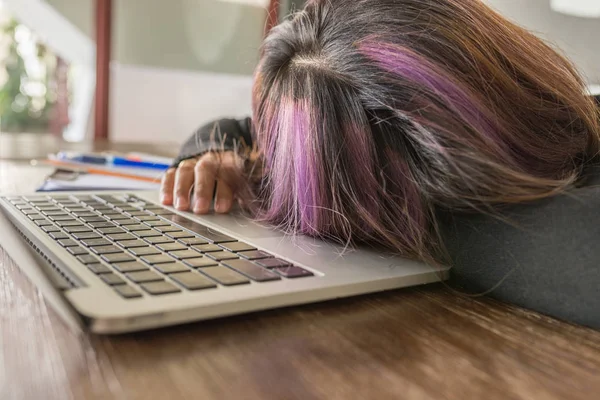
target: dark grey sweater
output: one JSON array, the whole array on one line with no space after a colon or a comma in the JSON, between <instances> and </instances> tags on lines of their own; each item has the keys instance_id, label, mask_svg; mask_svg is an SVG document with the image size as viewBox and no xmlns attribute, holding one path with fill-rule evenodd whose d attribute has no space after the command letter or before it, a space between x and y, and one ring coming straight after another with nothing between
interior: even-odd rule
<instances>
[{"instance_id":1,"label":"dark grey sweater","mask_svg":"<svg viewBox=\"0 0 600 400\"><path fill-rule=\"evenodd\" d=\"M532 203L508 207L502 210L502 215L508 223L487 215L439 212L443 240L452 261L451 283L462 290L472 293L486 292L489 296L562 319L600 329L600 166L591 166L586 172L588 178L582 187L574 188L567 194ZM185 143L176 162L195 156L212 149L233 149L235 141L243 138L246 144L252 143L250 118L240 120L224 119L203 126ZM227 136L214 135L216 123L219 127L219 133Z\"/></svg>"}]
</instances>

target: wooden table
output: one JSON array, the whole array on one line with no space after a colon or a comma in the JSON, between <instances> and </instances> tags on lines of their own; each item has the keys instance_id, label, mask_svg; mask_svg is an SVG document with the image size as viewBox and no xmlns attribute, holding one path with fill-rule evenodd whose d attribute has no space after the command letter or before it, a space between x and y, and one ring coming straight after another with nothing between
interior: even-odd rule
<instances>
[{"instance_id":1,"label":"wooden table","mask_svg":"<svg viewBox=\"0 0 600 400\"><path fill-rule=\"evenodd\" d=\"M0 399L86 399L383 399L600 399L600 332L571 325L485 298L469 298L456 295L440 284L235 317L146 332L113 337L78 335L68 330L14 263L0 249ZM0 191L30 190L49 171L16 161L0 161Z\"/></svg>"}]
</instances>

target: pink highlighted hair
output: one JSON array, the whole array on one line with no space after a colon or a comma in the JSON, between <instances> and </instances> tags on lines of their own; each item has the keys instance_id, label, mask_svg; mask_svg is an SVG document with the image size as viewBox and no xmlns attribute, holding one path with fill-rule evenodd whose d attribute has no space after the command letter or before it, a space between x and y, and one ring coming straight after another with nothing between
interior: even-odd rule
<instances>
[{"instance_id":1,"label":"pink highlighted hair","mask_svg":"<svg viewBox=\"0 0 600 400\"><path fill-rule=\"evenodd\" d=\"M253 99L255 138L262 156L264 172L257 218L287 230L347 242L368 242L382 245L404 256L432 261L440 258L440 245L435 226L435 209L493 210L497 204L529 201L561 193L576 181L584 164L598 153L599 114L592 100L584 95L583 81L568 61L535 36L503 18L478 0L310 0L304 9L273 30L264 43L256 75Z\"/></svg>"}]
</instances>

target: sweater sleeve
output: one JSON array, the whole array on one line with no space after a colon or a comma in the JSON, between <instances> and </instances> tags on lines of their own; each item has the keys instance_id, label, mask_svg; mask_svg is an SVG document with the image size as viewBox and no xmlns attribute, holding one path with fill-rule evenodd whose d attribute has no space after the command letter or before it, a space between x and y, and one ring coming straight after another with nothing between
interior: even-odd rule
<instances>
[{"instance_id":1,"label":"sweater sleeve","mask_svg":"<svg viewBox=\"0 0 600 400\"><path fill-rule=\"evenodd\" d=\"M222 119L208 123L200 127L182 146L172 166L176 166L183 160L198 156L209 151L230 151L239 149L242 146L252 146L252 132L251 117L241 119Z\"/></svg>"}]
</instances>

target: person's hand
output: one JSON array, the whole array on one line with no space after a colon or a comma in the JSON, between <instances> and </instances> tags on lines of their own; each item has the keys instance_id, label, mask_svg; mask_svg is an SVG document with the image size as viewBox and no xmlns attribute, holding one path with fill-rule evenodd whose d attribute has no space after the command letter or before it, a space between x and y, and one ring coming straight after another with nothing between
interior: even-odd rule
<instances>
[{"instance_id":1,"label":"person's hand","mask_svg":"<svg viewBox=\"0 0 600 400\"><path fill-rule=\"evenodd\" d=\"M176 209L183 211L193 210L196 214L205 214L209 212L216 185L215 211L219 213L227 213L231 210L237 189L236 185L243 173L243 162L240 156L231 151L221 153L209 152L197 158L182 161L176 168L169 169L163 177L161 187L161 202L166 205L174 205ZM191 197L192 189L194 193Z\"/></svg>"}]
</instances>

